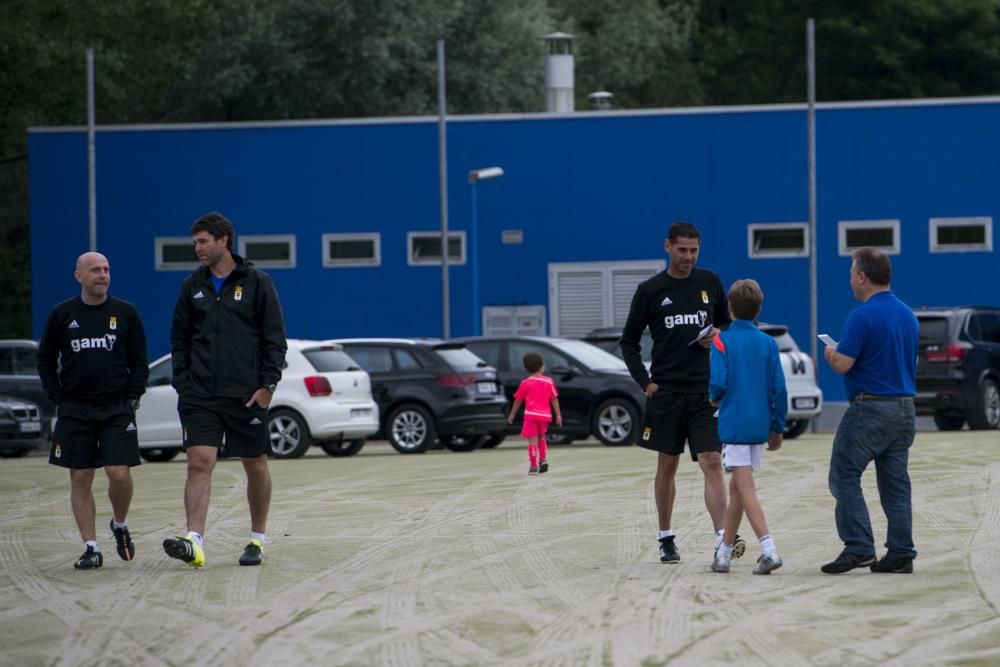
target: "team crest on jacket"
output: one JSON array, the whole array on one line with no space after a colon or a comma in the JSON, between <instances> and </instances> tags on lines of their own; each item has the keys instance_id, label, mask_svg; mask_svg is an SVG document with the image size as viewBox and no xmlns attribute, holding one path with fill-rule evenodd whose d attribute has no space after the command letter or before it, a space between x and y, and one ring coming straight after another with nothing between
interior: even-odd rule
<instances>
[{"instance_id":1,"label":"team crest on jacket","mask_svg":"<svg viewBox=\"0 0 1000 667\"><path fill-rule=\"evenodd\" d=\"M109 323L109 329L114 330L117 328L117 317L115 316L110 316Z\"/></svg>"},{"instance_id":2,"label":"team crest on jacket","mask_svg":"<svg viewBox=\"0 0 1000 667\"><path fill-rule=\"evenodd\" d=\"M709 296L707 291L705 290L701 290L701 296L703 303L708 304L709 302Z\"/></svg>"},{"instance_id":3,"label":"team crest on jacket","mask_svg":"<svg viewBox=\"0 0 1000 667\"><path fill-rule=\"evenodd\" d=\"M234 301L241 301L243 294L242 286L236 285L234 293Z\"/></svg>"}]
</instances>

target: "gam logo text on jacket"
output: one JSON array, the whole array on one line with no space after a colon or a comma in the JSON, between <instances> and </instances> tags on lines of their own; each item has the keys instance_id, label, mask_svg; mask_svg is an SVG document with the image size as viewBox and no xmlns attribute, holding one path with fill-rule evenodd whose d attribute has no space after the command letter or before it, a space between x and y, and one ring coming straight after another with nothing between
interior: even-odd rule
<instances>
[{"instance_id":1,"label":"gam logo text on jacket","mask_svg":"<svg viewBox=\"0 0 1000 667\"><path fill-rule=\"evenodd\" d=\"M704 327L706 323L708 315L706 311L700 310L693 314L686 314L668 315L664 317L664 324L666 328L671 329L675 326L684 325L695 325L700 328Z\"/></svg>"},{"instance_id":2,"label":"gam logo text on jacket","mask_svg":"<svg viewBox=\"0 0 1000 667\"><path fill-rule=\"evenodd\" d=\"M70 348L75 352L87 349L99 349L112 350L117 340L117 336L113 334L106 334L102 337L85 338L70 339Z\"/></svg>"}]
</instances>

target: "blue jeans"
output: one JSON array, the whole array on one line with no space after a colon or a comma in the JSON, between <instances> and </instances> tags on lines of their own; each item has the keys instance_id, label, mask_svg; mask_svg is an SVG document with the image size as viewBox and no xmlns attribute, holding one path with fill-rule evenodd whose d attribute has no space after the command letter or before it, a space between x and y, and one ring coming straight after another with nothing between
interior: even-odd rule
<instances>
[{"instance_id":1,"label":"blue jeans","mask_svg":"<svg viewBox=\"0 0 1000 667\"><path fill-rule=\"evenodd\" d=\"M839 425L833 443L829 475L829 488L836 501L835 517L838 533L844 544L844 552L857 555L872 555L876 553L869 515L861 487L861 477L870 462L874 461L881 505L888 521L886 556L893 559L914 558L917 554L912 541L911 483L908 473L908 451L915 436L915 415L913 402L900 400L878 401L853 401Z\"/></svg>"}]
</instances>

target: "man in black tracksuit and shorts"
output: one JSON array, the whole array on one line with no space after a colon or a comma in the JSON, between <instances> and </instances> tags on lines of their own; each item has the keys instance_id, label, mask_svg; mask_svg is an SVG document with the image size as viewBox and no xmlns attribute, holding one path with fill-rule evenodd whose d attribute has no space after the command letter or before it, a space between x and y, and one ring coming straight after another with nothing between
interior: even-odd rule
<instances>
[{"instance_id":1,"label":"man in black tracksuit and shorts","mask_svg":"<svg viewBox=\"0 0 1000 667\"><path fill-rule=\"evenodd\" d=\"M141 320L133 304L107 295L110 285L110 267L106 256L90 251L77 259L75 277L81 285L81 295L57 305L49 314L38 349L38 371L44 388L58 410L49 463L70 469L72 511L84 543L84 554L74 563L75 569L88 570L103 567L103 558L96 536L96 508L92 487L96 468L103 467L108 478L108 494L112 507L111 531L121 558L129 562L135 556L135 547L127 527L127 515L133 494L133 483L129 467L140 464L135 413L148 376L146 340Z\"/></svg>"},{"instance_id":2,"label":"man in black tracksuit and shorts","mask_svg":"<svg viewBox=\"0 0 1000 667\"><path fill-rule=\"evenodd\" d=\"M203 537L210 496L211 475L224 442L227 455L240 457L247 476L247 494L251 518L250 540L239 559L239 565L259 565L262 561L271 491L267 457L269 452L268 409L282 372L287 347L283 317L273 279L233 252L235 231L231 222L219 213L207 213L190 228L195 251L201 266L183 282L174 312L171 335L173 384L179 395L178 409L184 432L183 446L187 454L187 480L184 495L188 534L163 541L164 552L196 568L205 565Z\"/></svg>"},{"instance_id":3,"label":"man in black tracksuit and shorts","mask_svg":"<svg viewBox=\"0 0 1000 667\"><path fill-rule=\"evenodd\" d=\"M664 247L669 256L669 269L638 285L620 342L624 359L632 376L647 395L647 405L638 444L659 453L654 489L658 515L660 560L666 563L678 563L680 558L671 524L673 505L676 493L675 478L680 456L687 441L692 459L698 462L705 479L705 502L715 530L717 547L721 541L726 502L716 411L708 399L710 346L719 329L730 322L726 294L719 276L713 272L695 267L700 248L700 232L690 223L678 222L671 226ZM653 340L651 375L644 366L640 351L640 338L648 326ZM745 542L737 537L732 556L740 557L745 549Z\"/></svg>"}]
</instances>

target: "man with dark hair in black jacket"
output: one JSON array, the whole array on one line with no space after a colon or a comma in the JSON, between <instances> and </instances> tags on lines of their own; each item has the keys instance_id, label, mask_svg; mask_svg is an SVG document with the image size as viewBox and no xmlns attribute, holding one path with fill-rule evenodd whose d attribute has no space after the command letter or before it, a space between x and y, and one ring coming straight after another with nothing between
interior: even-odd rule
<instances>
[{"instance_id":1,"label":"man with dark hair in black jacket","mask_svg":"<svg viewBox=\"0 0 1000 667\"><path fill-rule=\"evenodd\" d=\"M700 232L686 221L671 225L664 247L669 256L669 268L637 286L620 342L624 359L632 376L648 395L643 426L638 445L659 453L654 492L658 514L660 559L663 563L678 563L680 559L671 522L676 488L675 479L680 457L687 442L692 459L698 462L705 479L705 502L716 532L715 547L721 545L726 501L716 409L708 400L710 345L721 328L730 322L726 293L717 273L694 267L700 251ZM640 337L648 326L653 340L651 371L646 370L640 354ZM745 542L737 536L732 555L739 558L745 551Z\"/></svg>"},{"instance_id":2,"label":"man with dark hair in black jacket","mask_svg":"<svg viewBox=\"0 0 1000 667\"><path fill-rule=\"evenodd\" d=\"M133 483L129 467L140 464L135 414L148 374L146 340L141 320L133 304L107 295L110 285L110 267L106 256L90 251L77 258L75 278L81 285L81 295L57 305L49 314L38 350L38 371L46 392L58 409L49 463L70 469L72 511L85 545L84 554L74 563L75 569L96 569L103 566L103 558L96 537L96 508L92 487L96 467L104 467L108 479L108 493L113 513L110 525L121 559L131 561L136 553L127 525L127 515L133 494Z\"/></svg>"},{"instance_id":3,"label":"man with dark hair in black jacket","mask_svg":"<svg viewBox=\"0 0 1000 667\"><path fill-rule=\"evenodd\" d=\"M173 382L179 396L178 409L184 431L183 445L187 455L187 479L184 496L188 532L185 536L163 540L164 552L196 568L204 565L203 537L211 490L211 476L224 441L227 455L241 457L247 477L247 494L251 518L250 540L239 559L240 565L259 565L262 561L271 491L267 457L269 449L268 408L280 377L287 347L282 312L272 278L233 252L234 229L230 221L218 213L207 213L193 224L191 231L195 251L201 266L183 282L174 312L171 335Z\"/></svg>"}]
</instances>

